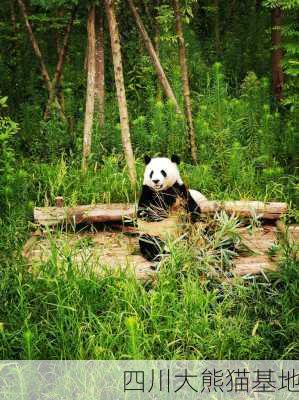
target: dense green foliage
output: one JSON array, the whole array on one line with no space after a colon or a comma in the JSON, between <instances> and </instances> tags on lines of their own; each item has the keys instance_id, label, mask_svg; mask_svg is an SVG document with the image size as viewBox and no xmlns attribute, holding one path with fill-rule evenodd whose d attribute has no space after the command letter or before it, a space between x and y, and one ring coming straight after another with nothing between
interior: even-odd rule
<instances>
[{"instance_id":1,"label":"dense green foliage","mask_svg":"<svg viewBox=\"0 0 299 400\"><path fill-rule=\"evenodd\" d=\"M123 156L107 25L105 20L105 72L106 94L105 124L102 129L96 119L93 129L92 153L88 173L82 174L81 168L86 73L84 66L86 47L86 4L80 5L71 35L61 86L68 123L62 121L58 112L53 112L49 121L43 119L47 93L16 2L5 0L2 6L4 19L0 20L0 344L1 358L66 358L70 359L91 358L212 358L258 359L299 358L298 328L299 268L287 246L280 272L260 279L237 280L230 286L210 277L201 281L203 270L191 247L173 246L170 259L153 287L143 285L123 273L107 273L101 278L78 272L73 258L66 255L64 265L58 267L55 245L49 262L41 265L39 275L33 277L21 255L22 247L32 230L32 211L34 206L52 204L56 196L64 196L67 205L101 202L134 201L138 195L131 190ZM290 204L290 221L298 220L298 181L297 177L299 146L298 55L298 5L296 1L266 1L220 2L218 10L212 0L184 1L185 30L194 122L199 156L199 165L191 165L184 119L163 96L154 71L142 45L125 1L118 1L118 12L131 131L140 189L143 169L142 154L180 154L183 160L182 174L189 187L199 189L210 199L252 199L286 201ZM140 1L141 13L151 37L159 35L159 53L161 61L181 106L183 101L171 2ZM30 5L32 25L52 77L57 61L57 48L73 2L32 0ZM281 105L274 101L271 89L271 57L270 10L274 5L285 8L284 42L285 96ZM216 29L221 37L219 47L215 39Z\"/></svg>"}]
</instances>

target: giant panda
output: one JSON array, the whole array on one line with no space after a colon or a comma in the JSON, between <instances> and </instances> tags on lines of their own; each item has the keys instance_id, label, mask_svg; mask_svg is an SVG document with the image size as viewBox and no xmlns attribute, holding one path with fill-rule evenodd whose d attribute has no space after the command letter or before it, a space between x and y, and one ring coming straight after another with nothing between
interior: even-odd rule
<instances>
[{"instance_id":1,"label":"giant panda","mask_svg":"<svg viewBox=\"0 0 299 400\"><path fill-rule=\"evenodd\" d=\"M164 157L159 157L151 158L146 155L144 159L146 165L145 169L142 189L138 204L137 217L149 221L158 221L168 216L171 209L178 200L182 200L183 206L188 214L189 212L193 219L196 215L200 214L200 202L206 200L206 197L197 190L187 189L181 178L178 166L180 162L180 158L176 155L172 155L171 159ZM141 235L139 242L142 255L149 260L153 260L159 256L163 248L163 241L157 237L146 235Z\"/></svg>"}]
</instances>

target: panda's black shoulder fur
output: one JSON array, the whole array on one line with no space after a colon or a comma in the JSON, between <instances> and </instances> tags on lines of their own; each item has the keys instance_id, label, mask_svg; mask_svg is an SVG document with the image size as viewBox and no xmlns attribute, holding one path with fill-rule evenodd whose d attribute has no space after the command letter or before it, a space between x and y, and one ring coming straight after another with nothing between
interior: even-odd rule
<instances>
[{"instance_id":1,"label":"panda's black shoulder fur","mask_svg":"<svg viewBox=\"0 0 299 400\"><path fill-rule=\"evenodd\" d=\"M138 205L138 210L137 215L139 218L154 219L159 219L167 217L169 211L176 201L177 198L180 197L185 200L186 211L192 213L197 213L200 211L198 206L190 194L189 190L186 188L185 184L179 184L177 181L173 186L164 191L160 191L158 192L146 185L143 185Z\"/></svg>"}]
</instances>

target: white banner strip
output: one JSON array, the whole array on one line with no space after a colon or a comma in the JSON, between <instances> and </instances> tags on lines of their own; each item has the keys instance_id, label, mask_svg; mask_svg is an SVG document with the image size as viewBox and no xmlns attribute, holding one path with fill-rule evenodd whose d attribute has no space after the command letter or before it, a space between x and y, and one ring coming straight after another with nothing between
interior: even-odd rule
<instances>
[{"instance_id":1,"label":"white banner strip","mask_svg":"<svg viewBox=\"0 0 299 400\"><path fill-rule=\"evenodd\" d=\"M71 400L78 399L82 400L151 399L272 399L299 399L299 361L245 361L240 361L0 361L0 400Z\"/></svg>"}]
</instances>

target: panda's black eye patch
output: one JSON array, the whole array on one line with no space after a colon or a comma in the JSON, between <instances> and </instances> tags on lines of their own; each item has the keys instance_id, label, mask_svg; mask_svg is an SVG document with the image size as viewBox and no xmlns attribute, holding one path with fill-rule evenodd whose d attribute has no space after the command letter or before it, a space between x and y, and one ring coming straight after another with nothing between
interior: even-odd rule
<instances>
[{"instance_id":1,"label":"panda's black eye patch","mask_svg":"<svg viewBox=\"0 0 299 400\"><path fill-rule=\"evenodd\" d=\"M167 176L166 172L163 170L161 170L161 174L165 177Z\"/></svg>"},{"instance_id":2,"label":"panda's black eye patch","mask_svg":"<svg viewBox=\"0 0 299 400\"><path fill-rule=\"evenodd\" d=\"M151 171L150 176L151 179L153 175L153 171Z\"/></svg>"}]
</instances>

